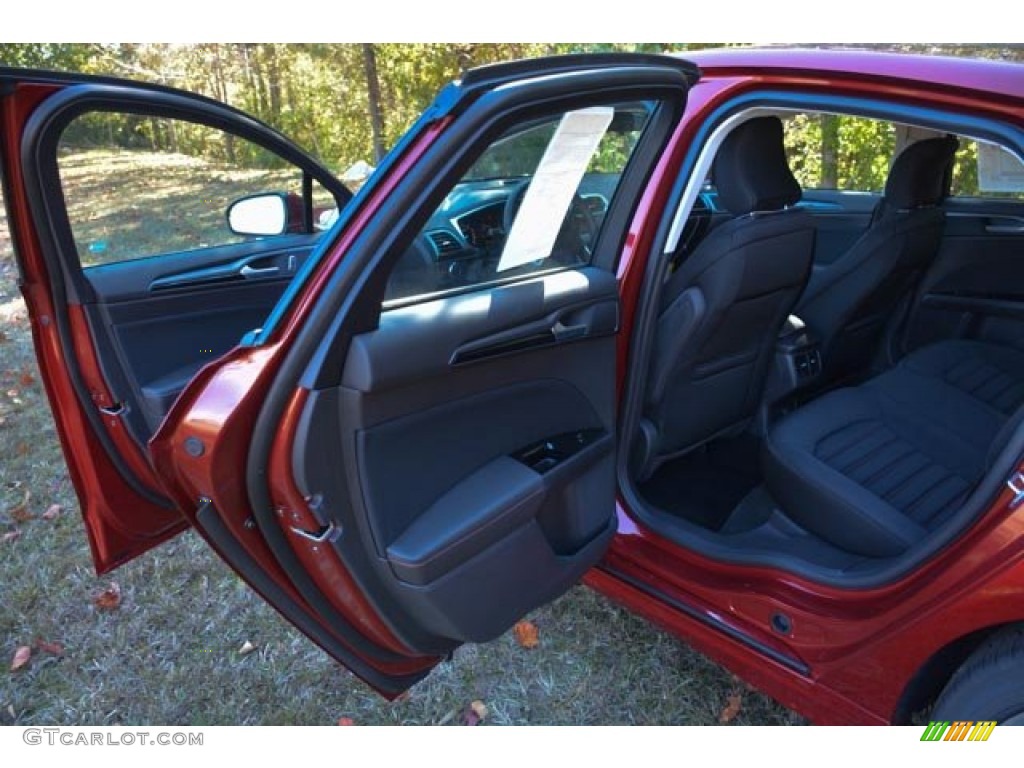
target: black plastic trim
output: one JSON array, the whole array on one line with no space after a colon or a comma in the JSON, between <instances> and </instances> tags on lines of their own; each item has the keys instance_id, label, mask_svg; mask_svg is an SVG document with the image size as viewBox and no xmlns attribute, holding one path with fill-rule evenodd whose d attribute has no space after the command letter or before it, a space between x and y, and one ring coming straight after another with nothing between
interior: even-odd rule
<instances>
[{"instance_id":1,"label":"black plastic trim","mask_svg":"<svg viewBox=\"0 0 1024 768\"><path fill-rule=\"evenodd\" d=\"M920 301L921 306L932 309L939 309L959 312L1018 318L1024 317L1024 297L1011 294L995 296L965 292L947 293L927 293Z\"/></svg>"},{"instance_id":2,"label":"black plastic trim","mask_svg":"<svg viewBox=\"0 0 1024 768\"><path fill-rule=\"evenodd\" d=\"M754 650L772 660L804 676L810 676L810 666L797 658L783 653L765 644L736 628L662 592L648 582L636 578L614 567L605 563L597 566L598 569L640 591L700 622L705 625Z\"/></svg>"},{"instance_id":3,"label":"black plastic trim","mask_svg":"<svg viewBox=\"0 0 1024 768\"><path fill-rule=\"evenodd\" d=\"M505 83L531 77L539 77L613 67L672 67L686 76L688 86L692 86L699 79L700 71L696 64L674 56L658 54L632 53L590 53L586 54L569 54L530 59L523 59L480 66L466 71L458 83L464 88L492 88Z\"/></svg>"}]
</instances>

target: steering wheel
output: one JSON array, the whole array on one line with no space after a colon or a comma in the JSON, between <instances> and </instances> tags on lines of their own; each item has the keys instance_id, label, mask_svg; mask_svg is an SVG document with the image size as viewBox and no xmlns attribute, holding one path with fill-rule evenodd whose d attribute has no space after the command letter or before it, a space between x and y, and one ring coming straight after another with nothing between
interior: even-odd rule
<instances>
[{"instance_id":1,"label":"steering wheel","mask_svg":"<svg viewBox=\"0 0 1024 768\"><path fill-rule=\"evenodd\" d=\"M580 260L588 260L599 230L599 226L585 202L578 193L574 194L549 258L557 263L574 263ZM529 180L518 185L509 195L506 201L503 213L503 228L506 239L511 231L517 215L530 185Z\"/></svg>"}]
</instances>

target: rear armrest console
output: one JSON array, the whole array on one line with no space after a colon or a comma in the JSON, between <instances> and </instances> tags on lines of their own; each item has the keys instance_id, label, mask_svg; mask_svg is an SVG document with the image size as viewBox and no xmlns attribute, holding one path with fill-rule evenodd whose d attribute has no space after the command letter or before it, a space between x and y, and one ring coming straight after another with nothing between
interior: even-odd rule
<instances>
[{"instance_id":1,"label":"rear armrest console","mask_svg":"<svg viewBox=\"0 0 1024 768\"><path fill-rule=\"evenodd\" d=\"M765 402L772 403L816 381L821 374L822 362L819 339L796 315L790 315L783 327L777 340L773 366L766 389Z\"/></svg>"}]
</instances>

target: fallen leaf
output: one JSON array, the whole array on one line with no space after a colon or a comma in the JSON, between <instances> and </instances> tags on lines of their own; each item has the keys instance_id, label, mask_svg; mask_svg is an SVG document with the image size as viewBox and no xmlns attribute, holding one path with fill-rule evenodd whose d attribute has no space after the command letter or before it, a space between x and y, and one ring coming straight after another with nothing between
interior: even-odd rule
<instances>
[{"instance_id":1,"label":"fallen leaf","mask_svg":"<svg viewBox=\"0 0 1024 768\"><path fill-rule=\"evenodd\" d=\"M742 695L738 693L727 695L727 704L722 710L719 716L719 722L725 724L730 722L737 716L740 711L742 703Z\"/></svg>"},{"instance_id":2,"label":"fallen leaf","mask_svg":"<svg viewBox=\"0 0 1024 768\"><path fill-rule=\"evenodd\" d=\"M340 717L337 723L338 726L354 726L355 724L352 718L346 717Z\"/></svg>"},{"instance_id":3,"label":"fallen leaf","mask_svg":"<svg viewBox=\"0 0 1024 768\"><path fill-rule=\"evenodd\" d=\"M59 517L62 512L62 506L57 504L51 504L41 516L43 520L51 521Z\"/></svg>"},{"instance_id":4,"label":"fallen leaf","mask_svg":"<svg viewBox=\"0 0 1024 768\"><path fill-rule=\"evenodd\" d=\"M101 592L93 596L93 602L97 609L102 610L115 610L121 605L121 590L118 583L112 581L108 587Z\"/></svg>"},{"instance_id":5,"label":"fallen leaf","mask_svg":"<svg viewBox=\"0 0 1024 768\"><path fill-rule=\"evenodd\" d=\"M486 717L488 713L488 709L482 701L478 700L474 700L466 709L463 713L463 724L469 726L475 726L480 724Z\"/></svg>"},{"instance_id":6,"label":"fallen leaf","mask_svg":"<svg viewBox=\"0 0 1024 768\"><path fill-rule=\"evenodd\" d=\"M17 444L16 449L16 453L20 456L24 456L28 454L30 447L28 443L22 441Z\"/></svg>"},{"instance_id":7,"label":"fallen leaf","mask_svg":"<svg viewBox=\"0 0 1024 768\"><path fill-rule=\"evenodd\" d=\"M0 541L6 543L20 538L21 534L20 530L15 529L11 531L6 532L0 537Z\"/></svg>"},{"instance_id":8,"label":"fallen leaf","mask_svg":"<svg viewBox=\"0 0 1024 768\"><path fill-rule=\"evenodd\" d=\"M9 337L4 331L0 330L0 343L6 343L10 341Z\"/></svg>"},{"instance_id":9,"label":"fallen leaf","mask_svg":"<svg viewBox=\"0 0 1024 768\"><path fill-rule=\"evenodd\" d=\"M16 522L26 522L34 517L28 507L31 496L31 492L26 489L22 501L14 507L8 511L9 516Z\"/></svg>"},{"instance_id":10,"label":"fallen leaf","mask_svg":"<svg viewBox=\"0 0 1024 768\"><path fill-rule=\"evenodd\" d=\"M64 653L64 649L63 645L57 642L50 642L37 638L35 645L37 650L57 656L62 656Z\"/></svg>"},{"instance_id":11,"label":"fallen leaf","mask_svg":"<svg viewBox=\"0 0 1024 768\"><path fill-rule=\"evenodd\" d=\"M22 646L17 648L12 660L10 668L13 671L17 670L28 664L31 656L31 648L28 646Z\"/></svg>"},{"instance_id":12,"label":"fallen leaf","mask_svg":"<svg viewBox=\"0 0 1024 768\"><path fill-rule=\"evenodd\" d=\"M521 647L528 649L536 648L539 644L538 628L530 621L523 620L516 623L514 627L514 634L517 641Z\"/></svg>"},{"instance_id":13,"label":"fallen leaf","mask_svg":"<svg viewBox=\"0 0 1024 768\"><path fill-rule=\"evenodd\" d=\"M19 383L23 386L27 387L33 385L35 382L35 378L33 374L27 369L23 369L19 377Z\"/></svg>"},{"instance_id":14,"label":"fallen leaf","mask_svg":"<svg viewBox=\"0 0 1024 768\"><path fill-rule=\"evenodd\" d=\"M246 640L241 646L238 651L239 655L245 656L251 653L255 650L255 647L250 641Z\"/></svg>"}]
</instances>

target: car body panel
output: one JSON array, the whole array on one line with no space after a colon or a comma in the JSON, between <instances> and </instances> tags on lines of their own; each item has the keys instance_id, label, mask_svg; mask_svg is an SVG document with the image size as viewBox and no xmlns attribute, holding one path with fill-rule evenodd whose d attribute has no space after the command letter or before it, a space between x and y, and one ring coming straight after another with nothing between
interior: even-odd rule
<instances>
[{"instance_id":1,"label":"car body panel","mask_svg":"<svg viewBox=\"0 0 1024 768\"><path fill-rule=\"evenodd\" d=\"M1024 84L1020 77L1019 65L1000 61L849 49L845 50L798 49L789 48L759 49L733 48L686 52L686 58L696 63L707 76L729 76L737 74L775 79L816 77L854 79L866 85L883 81L894 81L900 84L932 84L990 94L996 103L1013 98L1024 99Z\"/></svg>"}]
</instances>

